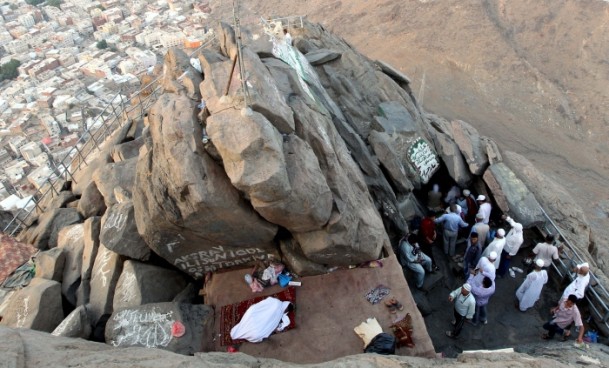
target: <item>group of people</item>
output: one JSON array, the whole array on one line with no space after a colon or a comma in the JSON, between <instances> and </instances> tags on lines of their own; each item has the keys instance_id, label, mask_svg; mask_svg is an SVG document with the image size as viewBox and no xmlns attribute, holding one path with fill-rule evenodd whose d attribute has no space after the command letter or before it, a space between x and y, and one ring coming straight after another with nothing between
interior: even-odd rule
<instances>
[{"instance_id":1,"label":"group of people","mask_svg":"<svg viewBox=\"0 0 609 368\"><path fill-rule=\"evenodd\" d=\"M522 268L512 267L511 260L519 251L524 241L523 226L509 216L500 217L511 227L508 232L501 228L491 229L489 224L492 208L491 204L484 195L473 196L468 189L461 190L455 185L444 198L435 184L428 194L428 206L432 213L422 220L418 238L410 235L407 242L401 242L399 251L419 249L413 242L420 241L423 256L418 259L409 258L401 259L408 268L414 271L417 288L423 283L425 271L432 272L435 266L431 249L436 237L436 225L442 225L443 250L446 256L458 261L462 256L456 254L456 243L460 233L466 237L467 246L463 256L463 273L466 283L449 294L449 301L454 304L453 330L446 331L446 335L454 338L458 337L467 319L474 325L488 323L487 308L489 300L495 292L495 277L503 278L508 274L514 278L516 272L523 272ZM549 332L542 337L551 338L559 332L565 338L569 334L571 323L579 328L578 343L583 337L583 327L576 301L582 299L589 280L589 264L580 264L574 270L577 276L565 290L556 307L551 309L552 317L543 327ZM515 295L517 308L523 312L534 306L539 299L543 288L548 280L547 270L559 256L559 250L554 244L554 237L550 234L533 248L531 256L531 267L524 281L517 289ZM437 212L447 204L448 208L441 215ZM414 262L418 262L419 267L410 266Z\"/></svg>"}]
</instances>

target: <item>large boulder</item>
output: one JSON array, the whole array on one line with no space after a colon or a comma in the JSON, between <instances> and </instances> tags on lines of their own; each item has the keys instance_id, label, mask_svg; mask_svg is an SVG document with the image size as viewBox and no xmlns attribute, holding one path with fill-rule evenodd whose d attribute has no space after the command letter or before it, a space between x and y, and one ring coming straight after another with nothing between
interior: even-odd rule
<instances>
[{"instance_id":1,"label":"large boulder","mask_svg":"<svg viewBox=\"0 0 609 368\"><path fill-rule=\"evenodd\" d=\"M88 314L85 307L81 305L75 309L52 331L52 335L56 336L87 339L91 336L92 328Z\"/></svg>"},{"instance_id":2,"label":"large boulder","mask_svg":"<svg viewBox=\"0 0 609 368\"><path fill-rule=\"evenodd\" d=\"M137 162L137 158L133 158L115 163L107 163L94 172L92 177L98 189L104 198L105 203L107 207L110 207L118 202L115 193L118 188L129 193L129 197L132 192L135 179L135 175Z\"/></svg>"},{"instance_id":3,"label":"large boulder","mask_svg":"<svg viewBox=\"0 0 609 368\"><path fill-rule=\"evenodd\" d=\"M57 247L57 242L58 234L61 229L66 226L81 222L81 218L77 210L73 208L56 208L45 212L39 217L37 223L23 232L19 236L19 240L31 244L41 250Z\"/></svg>"},{"instance_id":4,"label":"large boulder","mask_svg":"<svg viewBox=\"0 0 609 368\"><path fill-rule=\"evenodd\" d=\"M198 352L212 350L214 338L214 312L211 306L201 305L170 303L157 303L119 310L113 313L106 326L105 332L106 342L116 347L125 347L140 346L167 350L182 354L191 355ZM184 329L184 335L176 335L174 325L181 324Z\"/></svg>"},{"instance_id":5,"label":"large boulder","mask_svg":"<svg viewBox=\"0 0 609 368\"><path fill-rule=\"evenodd\" d=\"M189 56L183 50L176 48L171 48L164 57L163 74L161 84L166 93L183 93L191 99L196 100L200 100L199 85L203 79L201 73L191 65Z\"/></svg>"},{"instance_id":6,"label":"large boulder","mask_svg":"<svg viewBox=\"0 0 609 368\"><path fill-rule=\"evenodd\" d=\"M291 231L301 232L319 229L329 220L332 204L332 195L319 166L317 159L310 146L295 135L282 136L263 115L253 112L251 116L243 117L236 111L230 110L225 113L213 115L207 119L207 130L222 158L225 169L234 186L247 194L257 212L270 222L280 225Z\"/></svg>"},{"instance_id":7,"label":"large boulder","mask_svg":"<svg viewBox=\"0 0 609 368\"><path fill-rule=\"evenodd\" d=\"M100 191L99 191L95 182L91 181L89 185L85 188L78 203L78 211L84 219L94 216L98 216L103 215L106 209L106 205L103 196Z\"/></svg>"},{"instance_id":8,"label":"large boulder","mask_svg":"<svg viewBox=\"0 0 609 368\"><path fill-rule=\"evenodd\" d=\"M135 261L126 261L123 266L123 270L117 284L114 295L113 308L116 310L129 307L133 307L145 304L173 301L171 300L184 289L187 283L184 277L179 272L152 265L150 265Z\"/></svg>"},{"instance_id":9,"label":"large boulder","mask_svg":"<svg viewBox=\"0 0 609 368\"><path fill-rule=\"evenodd\" d=\"M278 227L263 220L240 195L230 182L223 169L205 152L201 141L202 129L195 117L193 102L183 96L165 94L154 104L149 113L150 135L146 146L142 148L137 167L137 176L133 199L137 229L146 242L156 253L195 278L202 278L206 272L241 264L246 264L276 251L272 242Z\"/></svg>"},{"instance_id":10,"label":"large boulder","mask_svg":"<svg viewBox=\"0 0 609 368\"><path fill-rule=\"evenodd\" d=\"M437 131L434 136L434 142L436 149L445 165L451 178L461 187L468 187L472 180L472 177L467 164L464 159L458 146L448 135Z\"/></svg>"},{"instance_id":11,"label":"large boulder","mask_svg":"<svg viewBox=\"0 0 609 368\"><path fill-rule=\"evenodd\" d=\"M64 316L63 312L61 294L61 286L58 282L39 278L34 278L27 287L19 290L11 296L7 307L4 311L0 324L15 328L26 328L49 332L53 331L61 322Z\"/></svg>"},{"instance_id":12,"label":"large boulder","mask_svg":"<svg viewBox=\"0 0 609 368\"><path fill-rule=\"evenodd\" d=\"M135 221L134 208L131 200L111 206L106 212L101 221L100 242L107 248L121 255L134 259L145 261L150 258L151 251L137 231L137 226Z\"/></svg>"},{"instance_id":13,"label":"large boulder","mask_svg":"<svg viewBox=\"0 0 609 368\"><path fill-rule=\"evenodd\" d=\"M123 261L119 255L106 248L102 245L99 246L92 273L90 287L89 314L93 323L96 323L102 315L112 313L113 309L113 299L115 288L121 273Z\"/></svg>"},{"instance_id":14,"label":"large boulder","mask_svg":"<svg viewBox=\"0 0 609 368\"><path fill-rule=\"evenodd\" d=\"M65 227L60 231L58 239L58 248L64 249L65 253L65 262L62 285L62 293L69 303L73 305L77 305L77 291L80 285L83 253L84 247L84 224L81 223Z\"/></svg>"},{"instance_id":15,"label":"large boulder","mask_svg":"<svg viewBox=\"0 0 609 368\"><path fill-rule=\"evenodd\" d=\"M397 155L390 137L386 132L372 131L368 138L370 144L381 165L384 167L398 193L409 193L414 187L410 179L415 177L414 173L409 166L405 166Z\"/></svg>"},{"instance_id":16,"label":"large boulder","mask_svg":"<svg viewBox=\"0 0 609 368\"><path fill-rule=\"evenodd\" d=\"M451 120L452 137L463 155L471 173L475 175L482 175L485 171L489 164L489 160L486 153L486 147L484 146L480 136L476 129L468 123L460 120Z\"/></svg>"},{"instance_id":17,"label":"large boulder","mask_svg":"<svg viewBox=\"0 0 609 368\"><path fill-rule=\"evenodd\" d=\"M36 256L35 263L35 269L36 273L34 277L38 277L59 282L62 282L65 262L66 254L63 248L58 247L40 253Z\"/></svg>"},{"instance_id":18,"label":"large boulder","mask_svg":"<svg viewBox=\"0 0 609 368\"><path fill-rule=\"evenodd\" d=\"M112 157L115 162L123 161L139 156L139 150L144 143L143 139L141 136L137 138L118 145L113 148L112 153Z\"/></svg>"},{"instance_id":19,"label":"large boulder","mask_svg":"<svg viewBox=\"0 0 609 368\"><path fill-rule=\"evenodd\" d=\"M314 66L320 65L340 58L341 53L326 49L318 49L309 52L305 54L305 56L309 63Z\"/></svg>"},{"instance_id":20,"label":"large boulder","mask_svg":"<svg viewBox=\"0 0 609 368\"><path fill-rule=\"evenodd\" d=\"M83 305L89 303L90 293L90 284L94 265L97 254L100 241L99 239L101 224L101 218L96 216L87 219L84 223L84 245L82 258L81 281L80 286L77 292L77 305Z\"/></svg>"}]
</instances>

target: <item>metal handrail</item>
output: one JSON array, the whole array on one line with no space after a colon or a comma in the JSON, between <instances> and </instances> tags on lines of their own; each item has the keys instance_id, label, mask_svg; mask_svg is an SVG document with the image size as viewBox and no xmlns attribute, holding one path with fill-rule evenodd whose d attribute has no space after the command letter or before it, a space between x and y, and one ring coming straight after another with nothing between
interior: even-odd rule
<instances>
[{"instance_id":1,"label":"metal handrail","mask_svg":"<svg viewBox=\"0 0 609 368\"><path fill-rule=\"evenodd\" d=\"M605 301L609 301L609 293L605 287L590 269L590 280L594 281L594 286L587 287L585 297L589 304L603 324L609 329L609 307ZM567 255L569 265L565 264L562 258L559 258L559 262L562 267L562 269L554 262L551 264L561 278L567 276L572 278L571 271L573 264L578 264L586 261L578 252L575 247L563 233L554 221L550 217L544 209L540 206L541 211L546 219L560 237L562 241L567 247L571 255ZM598 307L600 306L602 310Z\"/></svg>"}]
</instances>

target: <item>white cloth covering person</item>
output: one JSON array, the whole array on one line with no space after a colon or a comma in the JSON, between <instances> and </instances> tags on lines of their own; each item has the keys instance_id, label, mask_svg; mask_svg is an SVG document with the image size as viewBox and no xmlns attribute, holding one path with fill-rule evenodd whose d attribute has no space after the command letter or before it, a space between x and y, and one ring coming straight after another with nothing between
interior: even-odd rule
<instances>
[{"instance_id":1,"label":"white cloth covering person","mask_svg":"<svg viewBox=\"0 0 609 368\"><path fill-rule=\"evenodd\" d=\"M492 251L498 255L502 252L506 242L505 235L505 230L501 229L498 229L496 235L495 239L486 247L482 253L482 257L488 257ZM500 259L498 256L493 262L495 269L499 268L500 263Z\"/></svg>"},{"instance_id":2,"label":"white cloth covering person","mask_svg":"<svg viewBox=\"0 0 609 368\"><path fill-rule=\"evenodd\" d=\"M577 274L576 278L570 283L564 291L561 299L567 299L570 294L575 295L579 299L584 299L585 291L590 281L589 264L586 262L577 265L575 270Z\"/></svg>"},{"instance_id":3,"label":"white cloth covering person","mask_svg":"<svg viewBox=\"0 0 609 368\"><path fill-rule=\"evenodd\" d=\"M279 326L285 314L287 309L291 303L277 299L273 297L269 297L249 307L243 316L240 322L231 329L230 335L233 340L242 339L255 343L260 342L272 334ZM284 329L286 327L285 322L281 324Z\"/></svg>"},{"instance_id":4,"label":"white cloth covering person","mask_svg":"<svg viewBox=\"0 0 609 368\"><path fill-rule=\"evenodd\" d=\"M516 292L516 296L519 301L519 309L523 312L532 307L533 307L539 298L544 285L547 283L548 279L547 271L543 268L544 264L543 260L536 260L536 266L534 270L528 274L525 280L517 290Z\"/></svg>"}]
</instances>

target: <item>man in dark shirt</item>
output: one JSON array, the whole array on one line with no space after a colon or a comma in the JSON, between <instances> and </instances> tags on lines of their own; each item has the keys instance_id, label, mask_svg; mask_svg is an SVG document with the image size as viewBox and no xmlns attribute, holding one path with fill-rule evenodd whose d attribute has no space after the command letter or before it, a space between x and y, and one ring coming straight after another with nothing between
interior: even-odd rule
<instances>
[{"instance_id":1,"label":"man in dark shirt","mask_svg":"<svg viewBox=\"0 0 609 368\"><path fill-rule=\"evenodd\" d=\"M433 212L426 217L421 221L419 233L419 243L423 252L431 259L432 263L432 269L435 271L439 270L434 259L432 249L435 243L437 237L435 220L437 215Z\"/></svg>"}]
</instances>

